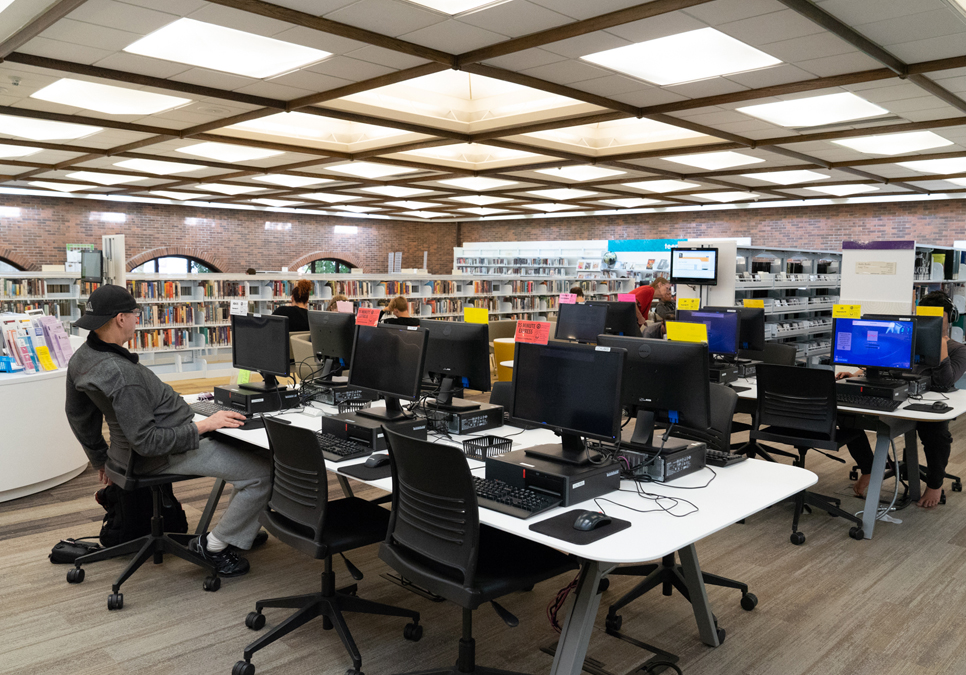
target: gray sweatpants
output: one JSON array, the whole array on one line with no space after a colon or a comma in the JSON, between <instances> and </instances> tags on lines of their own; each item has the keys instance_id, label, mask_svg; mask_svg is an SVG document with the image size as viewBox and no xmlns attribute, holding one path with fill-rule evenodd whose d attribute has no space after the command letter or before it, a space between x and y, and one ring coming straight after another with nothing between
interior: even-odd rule
<instances>
[{"instance_id":1,"label":"gray sweatpants","mask_svg":"<svg viewBox=\"0 0 966 675\"><path fill-rule=\"evenodd\" d=\"M216 538L240 549L249 549L259 529L258 515L266 508L271 492L270 458L268 452L246 444L233 444L229 439L201 438L198 449L169 456L169 464L161 472L222 478L233 486L230 503L212 532Z\"/></svg>"}]
</instances>

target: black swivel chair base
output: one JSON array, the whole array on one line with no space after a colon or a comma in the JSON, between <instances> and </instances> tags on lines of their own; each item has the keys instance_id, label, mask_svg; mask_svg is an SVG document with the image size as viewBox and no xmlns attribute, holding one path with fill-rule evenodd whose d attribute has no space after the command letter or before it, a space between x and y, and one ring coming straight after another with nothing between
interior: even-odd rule
<instances>
[{"instance_id":1,"label":"black swivel chair base","mask_svg":"<svg viewBox=\"0 0 966 675\"><path fill-rule=\"evenodd\" d=\"M163 532L163 519L160 515L160 506L161 498L160 485L151 486L153 505L153 515L151 521L151 533L142 537L79 557L75 561L75 567L68 571L66 580L70 583L81 583L85 577L84 564L135 554L133 558L113 584L111 593L108 598L108 610L122 609L124 600L120 591L121 585L129 578L145 563L153 557L154 564L162 564L164 554L170 554L206 569L210 575L204 579L203 588L207 591L217 591L220 587L221 581L213 565L198 554L188 549L186 544L197 535L169 533Z\"/></svg>"},{"instance_id":2,"label":"black swivel chair base","mask_svg":"<svg viewBox=\"0 0 966 675\"><path fill-rule=\"evenodd\" d=\"M798 460L798 455L766 445L761 444L752 440L744 443L739 442L731 444L731 448L735 454L745 455L752 459L759 456L770 462L776 462L775 458L771 455L777 455L790 458L794 460Z\"/></svg>"},{"instance_id":3,"label":"black swivel chair base","mask_svg":"<svg viewBox=\"0 0 966 675\"><path fill-rule=\"evenodd\" d=\"M361 669L362 665L361 655L352 637L342 613L360 613L374 615L396 616L410 618L413 622L404 626L403 637L411 641L418 641L422 636L423 627L418 624L420 616L418 612L371 601L356 597L356 588L354 584L343 589L335 590L335 575L332 570L332 560L330 556L325 559L325 569L322 575L321 592L296 596L290 596L257 601L255 611L248 614L245 620L246 626L253 630L260 630L265 626L264 608L288 608L298 610L264 635L247 646L244 652L244 660L236 663L232 670L232 675L254 675L256 667L250 662L254 653L276 641L317 617L323 617L323 630L335 629L352 661L352 667L346 671L346 675L362 675ZM352 575L361 580L361 573L355 571Z\"/></svg>"}]
</instances>

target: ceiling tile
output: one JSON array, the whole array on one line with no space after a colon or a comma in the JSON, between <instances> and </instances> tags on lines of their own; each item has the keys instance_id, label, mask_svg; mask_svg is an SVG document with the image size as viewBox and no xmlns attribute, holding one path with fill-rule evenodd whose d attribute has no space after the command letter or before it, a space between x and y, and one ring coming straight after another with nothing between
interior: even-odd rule
<instances>
[{"instance_id":1,"label":"ceiling tile","mask_svg":"<svg viewBox=\"0 0 966 675\"><path fill-rule=\"evenodd\" d=\"M206 3L204 7L190 14L188 18L254 34L269 37L291 28L291 24L234 8Z\"/></svg>"},{"instance_id":2,"label":"ceiling tile","mask_svg":"<svg viewBox=\"0 0 966 675\"><path fill-rule=\"evenodd\" d=\"M782 64L771 67L727 76L727 79L746 87L755 88L760 88L812 79L813 75L790 64Z\"/></svg>"},{"instance_id":3,"label":"ceiling tile","mask_svg":"<svg viewBox=\"0 0 966 675\"><path fill-rule=\"evenodd\" d=\"M963 55L966 38L961 32L955 34L899 44L889 46L889 51L899 58L909 63L916 63L924 61L958 57Z\"/></svg>"},{"instance_id":4,"label":"ceiling tile","mask_svg":"<svg viewBox=\"0 0 966 675\"><path fill-rule=\"evenodd\" d=\"M342 54L365 47L366 43L361 42L300 26L294 26L271 37L291 43L325 51L335 54Z\"/></svg>"},{"instance_id":5,"label":"ceiling tile","mask_svg":"<svg viewBox=\"0 0 966 675\"><path fill-rule=\"evenodd\" d=\"M822 32L822 28L812 21L792 10L787 9L782 11L769 13L719 25L716 29L750 45L757 46L810 35Z\"/></svg>"},{"instance_id":6,"label":"ceiling tile","mask_svg":"<svg viewBox=\"0 0 966 675\"><path fill-rule=\"evenodd\" d=\"M786 8L776 0L717 0L717 1L689 8L684 12L711 25L716 26L750 17L758 16L769 13L782 11Z\"/></svg>"},{"instance_id":7,"label":"ceiling tile","mask_svg":"<svg viewBox=\"0 0 966 675\"><path fill-rule=\"evenodd\" d=\"M69 14L70 19L95 24L129 32L140 35L146 35L176 20L179 15L153 9L149 9L111 0L89 0Z\"/></svg>"},{"instance_id":8,"label":"ceiling tile","mask_svg":"<svg viewBox=\"0 0 966 675\"><path fill-rule=\"evenodd\" d=\"M961 15L950 8L946 7L931 11L919 12L911 15L883 20L857 25L855 29L877 44L885 46L964 32L966 27Z\"/></svg>"},{"instance_id":9,"label":"ceiling tile","mask_svg":"<svg viewBox=\"0 0 966 675\"><path fill-rule=\"evenodd\" d=\"M943 0L916 0L912 2L905 0L825 0L820 3L821 8L850 25L856 26L876 21L880 21L902 17L917 13L944 8Z\"/></svg>"},{"instance_id":10,"label":"ceiling tile","mask_svg":"<svg viewBox=\"0 0 966 675\"><path fill-rule=\"evenodd\" d=\"M573 18L525 0L514 0L459 17L461 22L511 37L517 37L573 22Z\"/></svg>"},{"instance_id":11,"label":"ceiling tile","mask_svg":"<svg viewBox=\"0 0 966 675\"><path fill-rule=\"evenodd\" d=\"M285 100L290 100L311 94L317 92L312 89L297 88L278 83L275 80L258 82L233 90L239 93Z\"/></svg>"},{"instance_id":12,"label":"ceiling tile","mask_svg":"<svg viewBox=\"0 0 966 675\"><path fill-rule=\"evenodd\" d=\"M664 89L691 98L699 98L747 90L749 88L722 77L718 77L705 80L667 87Z\"/></svg>"},{"instance_id":13,"label":"ceiling tile","mask_svg":"<svg viewBox=\"0 0 966 675\"><path fill-rule=\"evenodd\" d=\"M18 50L24 53L69 61L77 63L92 64L105 58L110 55L111 51L69 43L38 36L34 38Z\"/></svg>"},{"instance_id":14,"label":"ceiling tile","mask_svg":"<svg viewBox=\"0 0 966 675\"><path fill-rule=\"evenodd\" d=\"M296 88L311 93L317 93L352 84L352 80L333 77L305 70L300 70L271 80L271 84L278 84ZM285 96L286 101L297 96Z\"/></svg>"},{"instance_id":15,"label":"ceiling tile","mask_svg":"<svg viewBox=\"0 0 966 675\"><path fill-rule=\"evenodd\" d=\"M505 41L506 36L451 19L401 36L404 40L450 53L460 53Z\"/></svg>"},{"instance_id":16,"label":"ceiling tile","mask_svg":"<svg viewBox=\"0 0 966 675\"><path fill-rule=\"evenodd\" d=\"M699 29L706 28L706 23L682 12L672 12L654 17L610 28L606 32L635 43L646 41Z\"/></svg>"},{"instance_id":17,"label":"ceiling tile","mask_svg":"<svg viewBox=\"0 0 966 675\"><path fill-rule=\"evenodd\" d=\"M640 83L639 89L632 92L613 96L615 99L628 104L642 107L651 106L655 106L687 100L687 97L655 87Z\"/></svg>"},{"instance_id":18,"label":"ceiling tile","mask_svg":"<svg viewBox=\"0 0 966 675\"><path fill-rule=\"evenodd\" d=\"M910 82L906 82L898 80L887 80L883 82L878 82L876 87L864 90L859 95L864 99L891 109L887 102L919 97L923 95L923 90Z\"/></svg>"},{"instance_id":19,"label":"ceiling tile","mask_svg":"<svg viewBox=\"0 0 966 675\"><path fill-rule=\"evenodd\" d=\"M610 75L612 76L601 77L580 82L579 89L583 91L601 96L609 97L625 93L636 92L641 89L649 86L639 81L626 77L618 75Z\"/></svg>"},{"instance_id":20,"label":"ceiling tile","mask_svg":"<svg viewBox=\"0 0 966 675\"><path fill-rule=\"evenodd\" d=\"M893 101L883 105L891 111L904 116L906 112L911 112L921 110L927 110L944 107L949 107L949 105L939 99L929 95Z\"/></svg>"},{"instance_id":21,"label":"ceiling tile","mask_svg":"<svg viewBox=\"0 0 966 675\"><path fill-rule=\"evenodd\" d=\"M854 47L835 35L826 32L770 43L767 50L769 54L787 63L796 63L813 58L817 55L832 56L858 51Z\"/></svg>"},{"instance_id":22,"label":"ceiling tile","mask_svg":"<svg viewBox=\"0 0 966 675\"><path fill-rule=\"evenodd\" d=\"M849 54L819 58L798 62L795 65L820 77L877 69L883 67L878 61L859 52L854 52Z\"/></svg>"},{"instance_id":23,"label":"ceiling tile","mask_svg":"<svg viewBox=\"0 0 966 675\"><path fill-rule=\"evenodd\" d=\"M585 80L604 77L611 72L579 61L569 60L527 70L523 74L561 84L569 84Z\"/></svg>"},{"instance_id":24,"label":"ceiling tile","mask_svg":"<svg viewBox=\"0 0 966 675\"><path fill-rule=\"evenodd\" d=\"M640 0L595 0L591 3L584 0L529 0L534 4L548 8L576 19L586 19L640 4Z\"/></svg>"},{"instance_id":25,"label":"ceiling tile","mask_svg":"<svg viewBox=\"0 0 966 675\"><path fill-rule=\"evenodd\" d=\"M72 44L112 51L121 50L142 37L138 34L132 33L67 19L62 19L42 33L41 37L64 42Z\"/></svg>"},{"instance_id":26,"label":"ceiling tile","mask_svg":"<svg viewBox=\"0 0 966 675\"><path fill-rule=\"evenodd\" d=\"M387 0L360 0L360 1L336 11L328 13L325 18L374 31L386 35L396 37L440 23L446 20L443 15L406 4Z\"/></svg>"},{"instance_id":27,"label":"ceiling tile","mask_svg":"<svg viewBox=\"0 0 966 675\"><path fill-rule=\"evenodd\" d=\"M271 0L270 4L272 4L302 12L315 16L321 16L352 4L358 0Z\"/></svg>"},{"instance_id":28,"label":"ceiling tile","mask_svg":"<svg viewBox=\"0 0 966 675\"><path fill-rule=\"evenodd\" d=\"M190 69L188 65L160 60L118 51L98 61L94 64L100 67L147 75L152 77L171 78Z\"/></svg>"},{"instance_id":29,"label":"ceiling tile","mask_svg":"<svg viewBox=\"0 0 966 675\"><path fill-rule=\"evenodd\" d=\"M552 63L558 62L566 58L562 56L539 48L535 48L485 61L486 64L514 71L520 71Z\"/></svg>"},{"instance_id":30,"label":"ceiling tile","mask_svg":"<svg viewBox=\"0 0 966 675\"><path fill-rule=\"evenodd\" d=\"M606 32L597 32L551 43L542 47L548 51L571 58L578 58L582 56L628 45L632 42Z\"/></svg>"},{"instance_id":31,"label":"ceiling tile","mask_svg":"<svg viewBox=\"0 0 966 675\"><path fill-rule=\"evenodd\" d=\"M367 62L390 67L394 69L405 69L415 67L426 63L426 60L398 52L374 46L368 46L345 55Z\"/></svg>"},{"instance_id":32,"label":"ceiling tile","mask_svg":"<svg viewBox=\"0 0 966 675\"><path fill-rule=\"evenodd\" d=\"M233 91L257 82L257 80L241 76L213 71L200 68L192 68L171 78L178 81L199 85L213 87L224 90Z\"/></svg>"},{"instance_id":33,"label":"ceiling tile","mask_svg":"<svg viewBox=\"0 0 966 675\"><path fill-rule=\"evenodd\" d=\"M164 11L168 13L175 14L179 16L186 16L191 13L199 10L208 4L202 0L164 0ZM157 0L124 0L124 3L152 9L156 9L158 5Z\"/></svg>"}]
</instances>

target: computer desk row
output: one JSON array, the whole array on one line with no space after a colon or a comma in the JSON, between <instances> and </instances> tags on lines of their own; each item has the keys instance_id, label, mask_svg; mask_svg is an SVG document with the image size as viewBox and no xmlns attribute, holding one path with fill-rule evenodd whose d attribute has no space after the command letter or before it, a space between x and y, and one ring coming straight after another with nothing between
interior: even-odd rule
<instances>
[{"instance_id":1,"label":"computer desk row","mask_svg":"<svg viewBox=\"0 0 966 675\"><path fill-rule=\"evenodd\" d=\"M551 672L555 675L580 675L600 602L599 586L602 579L622 563L638 563L662 558L673 553L680 555L701 640L708 646L720 645L694 545L706 537L808 488L817 482L817 476L810 471L786 465L750 460L731 467L716 469L717 475L704 489L679 490L675 488L703 486L712 476L709 470L703 470L668 484L650 483L646 491L657 495L685 498L699 510L680 519L659 510L640 514L632 509L648 509L648 503L639 497L634 482L623 480L620 491L568 507L557 507L525 521L484 508L480 508L480 522L487 525L575 556L581 560L578 584L569 608L557 647ZM530 525L575 509L598 511L602 507L611 515L632 522L631 527L587 545L578 545L531 531ZM556 441L554 434L544 429L519 430L515 427L501 427L487 433L512 438L514 450ZM260 448L268 448L267 432L263 428L243 431L223 429L218 432ZM315 430L322 428L320 418L299 412L278 414L293 424ZM338 476L344 490L351 490L340 468L363 463L365 457L340 463L328 463L327 468ZM391 492L392 478L361 482ZM466 459L476 475L483 476L484 462ZM336 407L312 403L326 414L336 413ZM470 436L452 436L458 443Z\"/></svg>"},{"instance_id":2,"label":"computer desk row","mask_svg":"<svg viewBox=\"0 0 966 675\"><path fill-rule=\"evenodd\" d=\"M926 392L922 402L941 400L950 407L945 413L934 413L905 410L904 406L918 401L903 402L896 410L889 412L839 405L837 409L839 424L853 428L865 429L876 433L876 438L872 470L864 507L862 528L866 539L872 539L890 445L894 438L905 435L906 439L904 457L906 463L910 500L918 501L920 494L918 454L915 432L917 422L939 422L953 420L966 413L966 390L955 390L950 392ZM756 379L742 379L733 382L734 386L748 389L736 392L739 398L758 400Z\"/></svg>"}]
</instances>

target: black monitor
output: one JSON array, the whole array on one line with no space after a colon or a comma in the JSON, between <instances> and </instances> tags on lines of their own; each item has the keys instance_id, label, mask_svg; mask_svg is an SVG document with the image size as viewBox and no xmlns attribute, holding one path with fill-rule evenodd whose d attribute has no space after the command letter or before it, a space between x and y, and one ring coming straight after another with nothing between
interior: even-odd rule
<instances>
[{"instance_id":1,"label":"black monitor","mask_svg":"<svg viewBox=\"0 0 966 675\"><path fill-rule=\"evenodd\" d=\"M703 343L688 343L653 339L610 336L601 336L598 345L626 350L621 392L621 404L629 408L631 416L637 415L632 444L650 446L655 420L666 422L704 433L710 426L710 395L708 346Z\"/></svg>"},{"instance_id":2,"label":"black monitor","mask_svg":"<svg viewBox=\"0 0 966 675\"><path fill-rule=\"evenodd\" d=\"M679 310L676 315L677 321L692 323L701 323L707 326L709 354L733 357L737 355L739 334L739 313L730 308L722 311L713 311L709 309L695 310Z\"/></svg>"},{"instance_id":3,"label":"black monitor","mask_svg":"<svg viewBox=\"0 0 966 675\"><path fill-rule=\"evenodd\" d=\"M670 280L672 284L699 285L717 285L717 266L718 248L686 248L671 248Z\"/></svg>"},{"instance_id":4,"label":"black monitor","mask_svg":"<svg viewBox=\"0 0 966 675\"><path fill-rule=\"evenodd\" d=\"M103 283L103 258L101 250L81 250L81 270L80 281L84 282Z\"/></svg>"},{"instance_id":5,"label":"black monitor","mask_svg":"<svg viewBox=\"0 0 966 675\"><path fill-rule=\"evenodd\" d=\"M553 342L546 345L516 343L514 359L513 395L511 416L540 427L551 429L561 437L561 444L542 445L526 449L527 454L572 464L583 464L590 460L582 438L592 438L616 443L620 436L620 396L624 354L622 349L605 350L589 345Z\"/></svg>"},{"instance_id":6,"label":"black monitor","mask_svg":"<svg viewBox=\"0 0 966 675\"><path fill-rule=\"evenodd\" d=\"M865 381L872 382L882 379L881 371L888 370L910 371L913 367L916 343L915 334L916 325L914 320L891 317L887 319L872 319L868 318L856 319L833 318L831 360L832 366L839 365L866 369Z\"/></svg>"},{"instance_id":7,"label":"black monitor","mask_svg":"<svg viewBox=\"0 0 966 675\"><path fill-rule=\"evenodd\" d=\"M944 321L943 316L899 315L871 314L873 315L863 315L863 319L900 320L912 320L915 324L915 364L927 367L937 367L941 362L942 333Z\"/></svg>"},{"instance_id":8,"label":"black monitor","mask_svg":"<svg viewBox=\"0 0 966 675\"><path fill-rule=\"evenodd\" d=\"M596 306L605 306L607 310L604 333L609 334L640 337L640 330L637 319L637 307L636 302L588 301L585 305Z\"/></svg>"},{"instance_id":9,"label":"black monitor","mask_svg":"<svg viewBox=\"0 0 966 675\"><path fill-rule=\"evenodd\" d=\"M349 377L349 385L374 391L382 395L386 401L385 409L369 409L357 411L356 414L384 421L392 421L410 417L401 409L399 398L413 400L418 399L428 344L428 332L420 327L410 326L359 326L356 330Z\"/></svg>"},{"instance_id":10,"label":"black monitor","mask_svg":"<svg viewBox=\"0 0 966 675\"><path fill-rule=\"evenodd\" d=\"M451 410L464 410L479 409L479 404L452 396L457 384L461 387L485 392L490 390L491 379L489 359L489 325L438 320L422 320L419 325L428 331L430 339L423 373L439 385L436 395L436 407Z\"/></svg>"},{"instance_id":11,"label":"black monitor","mask_svg":"<svg viewBox=\"0 0 966 675\"><path fill-rule=\"evenodd\" d=\"M738 346L739 350L763 351L765 347L765 313L763 308L739 307L710 306L703 309L707 311L729 312L736 311L739 319L739 329Z\"/></svg>"},{"instance_id":12,"label":"black monitor","mask_svg":"<svg viewBox=\"0 0 966 675\"><path fill-rule=\"evenodd\" d=\"M604 333L608 308L601 306L595 306L588 303L566 304L559 305L557 323L554 337L558 340L567 340L586 343L596 342L598 335Z\"/></svg>"},{"instance_id":13,"label":"black monitor","mask_svg":"<svg viewBox=\"0 0 966 675\"><path fill-rule=\"evenodd\" d=\"M231 315L232 363L234 368L258 372L263 376L264 382L240 384L240 388L258 391L278 391L277 376L289 376L290 347L288 325L288 317L279 315L249 315Z\"/></svg>"},{"instance_id":14,"label":"black monitor","mask_svg":"<svg viewBox=\"0 0 966 675\"><path fill-rule=\"evenodd\" d=\"M339 375L344 367L349 367L352 352L355 328L355 315L344 313L309 310L308 317L311 343L316 357L323 364L320 379L328 379L335 375Z\"/></svg>"}]
</instances>

